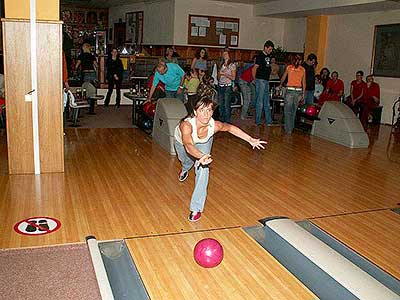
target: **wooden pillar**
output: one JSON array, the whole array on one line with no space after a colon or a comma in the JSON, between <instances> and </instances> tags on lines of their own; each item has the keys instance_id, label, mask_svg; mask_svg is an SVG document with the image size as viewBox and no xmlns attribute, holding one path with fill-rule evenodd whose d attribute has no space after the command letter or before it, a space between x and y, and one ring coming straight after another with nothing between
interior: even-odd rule
<instances>
[{"instance_id":1,"label":"wooden pillar","mask_svg":"<svg viewBox=\"0 0 400 300\"><path fill-rule=\"evenodd\" d=\"M29 0L5 0L5 17L2 21L3 31L5 86L7 117L7 138L9 174L34 174L32 103L25 101L25 94L31 91L30 46ZM42 173L55 172L64 172L63 132L62 87L62 22L58 21L59 17L59 0L37 0L37 17L41 20L37 22L37 45L38 107L40 168Z\"/></svg>"},{"instance_id":2,"label":"wooden pillar","mask_svg":"<svg viewBox=\"0 0 400 300\"><path fill-rule=\"evenodd\" d=\"M307 27L305 49L305 58L311 53L317 54L318 59L318 63L317 72L325 65L326 49L327 34L328 20L328 16L308 16L307 19Z\"/></svg>"}]
</instances>

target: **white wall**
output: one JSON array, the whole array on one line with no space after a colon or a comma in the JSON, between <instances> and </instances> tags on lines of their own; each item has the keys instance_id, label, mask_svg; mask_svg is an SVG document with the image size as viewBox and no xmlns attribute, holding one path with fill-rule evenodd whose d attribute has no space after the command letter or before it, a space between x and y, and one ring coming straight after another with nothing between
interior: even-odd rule
<instances>
[{"instance_id":1,"label":"white wall","mask_svg":"<svg viewBox=\"0 0 400 300\"><path fill-rule=\"evenodd\" d=\"M307 18L296 18L294 19L286 19L285 21L283 39L283 45L284 49L290 52L304 52L304 45L306 37L307 22Z\"/></svg>"},{"instance_id":2,"label":"white wall","mask_svg":"<svg viewBox=\"0 0 400 300\"><path fill-rule=\"evenodd\" d=\"M277 19L262 17L255 17L253 13L253 5L217 1L201 0L175 0L175 6L174 45L187 45L188 27L188 14L196 14L208 16L216 16L240 18L239 33L239 41L238 48L243 49L262 49L265 41L269 39L273 41L276 46L282 46L284 26L285 21L282 19Z\"/></svg>"},{"instance_id":3,"label":"white wall","mask_svg":"<svg viewBox=\"0 0 400 300\"><path fill-rule=\"evenodd\" d=\"M327 40L326 61L326 65L331 71L336 70L339 72L339 77L344 81L346 95L349 94L349 84L355 77L356 70L363 70L365 74L369 74L371 65L373 47L374 31L374 26L377 25L399 23L400 17L400 10L369 13L334 16L329 16ZM375 81L380 84L381 92L381 103L384 107L382 117L382 123L390 123L392 114L391 110L393 102L397 99L400 94L400 78L375 77Z\"/></svg>"},{"instance_id":4,"label":"white wall","mask_svg":"<svg viewBox=\"0 0 400 300\"><path fill-rule=\"evenodd\" d=\"M144 23L143 42L144 44L165 45L172 45L174 36L174 0L167 0L165 1L143 2L120 6L113 7L109 9L109 24L112 25L121 19L125 23L125 14L129 12L144 11Z\"/></svg>"}]
</instances>

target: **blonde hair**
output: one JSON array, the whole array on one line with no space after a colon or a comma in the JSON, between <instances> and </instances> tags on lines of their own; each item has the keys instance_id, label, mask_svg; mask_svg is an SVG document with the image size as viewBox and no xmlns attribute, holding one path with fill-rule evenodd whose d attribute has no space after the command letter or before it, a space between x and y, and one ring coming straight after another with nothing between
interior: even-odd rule
<instances>
[{"instance_id":1,"label":"blonde hair","mask_svg":"<svg viewBox=\"0 0 400 300\"><path fill-rule=\"evenodd\" d=\"M87 52L86 53L90 52L91 48L91 45L88 43L84 43L82 46L82 48L83 52Z\"/></svg>"}]
</instances>

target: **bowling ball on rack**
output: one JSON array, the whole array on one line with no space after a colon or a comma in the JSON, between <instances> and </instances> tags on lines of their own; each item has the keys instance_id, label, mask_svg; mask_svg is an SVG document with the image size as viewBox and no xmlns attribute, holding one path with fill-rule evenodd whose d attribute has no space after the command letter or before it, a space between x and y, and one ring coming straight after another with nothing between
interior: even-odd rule
<instances>
[{"instance_id":1,"label":"bowling ball on rack","mask_svg":"<svg viewBox=\"0 0 400 300\"><path fill-rule=\"evenodd\" d=\"M156 104L154 103L152 103L151 106L150 105L147 111L148 112L146 112L149 117L154 118L155 113L156 109Z\"/></svg>"},{"instance_id":2,"label":"bowling ball on rack","mask_svg":"<svg viewBox=\"0 0 400 300\"><path fill-rule=\"evenodd\" d=\"M147 130L148 130L152 129L153 125L153 121L150 119L144 119L142 122L142 127Z\"/></svg>"},{"instance_id":3,"label":"bowling ball on rack","mask_svg":"<svg viewBox=\"0 0 400 300\"><path fill-rule=\"evenodd\" d=\"M313 104L311 104L307 106L306 111L306 115L310 117L316 117L317 115L317 107Z\"/></svg>"},{"instance_id":4,"label":"bowling ball on rack","mask_svg":"<svg viewBox=\"0 0 400 300\"><path fill-rule=\"evenodd\" d=\"M143 104L142 108L144 113L148 114L149 109L151 108L152 104L151 102L147 102Z\"/></svg>"},{"instance_id":5,"label":"bowling ball on rack","mask_svg":"<svg viewBox=\"0 0 400 300\"><path fill-rule=\"evenodd\" d=\"M304 113L305 115L307 108L308 104L304 104L298 107L298 111L301 113Z\"/></svg>"},{"instance_id":6,"label":"bowling ball on rack","mask_svg":"<svg viewBox=\"0 0 400 300\"><path fill-rule=\"evenodd\" d=\"M199 241L196 245L194 249L194 258L197 264L205 268L211 268L215 267L220 264L223 258L224 254L223 248L221 244L216 240L211 238L207 238Z\"/></svg>"}]
</instances>

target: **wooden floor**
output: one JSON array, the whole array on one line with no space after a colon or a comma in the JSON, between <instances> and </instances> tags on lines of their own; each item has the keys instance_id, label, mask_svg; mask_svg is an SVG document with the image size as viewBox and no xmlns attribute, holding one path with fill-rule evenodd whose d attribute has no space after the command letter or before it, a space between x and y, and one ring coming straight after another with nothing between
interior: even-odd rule
<instances>
[{"instance_id":1,"label":"wooden floor","mask_svg":"<svg viewBox=\"0 0 400 300\"><path fill-rule=\"evenodd\" d=\"M222 299L233 300L244 299L264 300L271 299L318 299L301 282L283 267L253 239L240 228L153 237L139 238L127 240L127 244L149 294L150 299L166 300L173 299L213 300ZM212 269L206 269L197 265L193 258L193 250L197 242L205 237L217 239L221 244L224 250L223 263Z\"/></svg>"},{"instance_id":2,"label":"wooden floor","mask_svg":"<svg viewBox=\"0 0 400 300\"><path fill-rule=\"evenodd\" d=\"M400 215L388 210L376 211L323 218L311 221L333 236L347 245L355 251L383 269L394 277L400 279L400 249L399 245L400 237Z\"/></svg>"},{"instance_id":3,"label":"wooden floor","mask_svg":"<svg viewBox=\"0 0 400 300\"><path fill-rule=\"evenodd\" d=\"M258 127L243 122L242 128L254 135L270 141L267 150L255 151L246 143L226 133L218 134L214 141L211 173L205 210L200 221L196 223L188 223L189 204L194 182L194 172L190 173L186 182L181 183L176 179L180 168L177 158L168 154L147 135L138 129L68 129L65 138L65 173L34 175L7 175L7 153L5 136L0 133L0 249L83 242L86 236L95 235L99 240L128 239L130 247L138 247L140 253L149 250L157 239L172 243L176 241L184 244L201 237L203 232L225 232L220 237L225 243L232 232L237 232L239 227L256 225L259 219L270 216L286 216L296 220L312 218L317 224L347 242L359 252L384 265L385 269L397 276L398 264L389 262L380 248L371 254L359 250L367 245L374 248L373 243L380 243L380 239L353 241L351 234L343 229L350 215L359 216L370 213L379 215L383 225L375 228L377 235L388 230L384 225L398 224L399 215L392 213L388 209L399 207L400 197L400 151L397 140L390 138L389 126L380 126L370 132L371 146L367 149L350 149L297 131L290 137L285 136L280 127ZM52 234L31 237L17 234L13 229L14 223L35 216L48 216L61 220L62 228ZM353 218L348 228L357 228L369 220ZM311 294L306 291L298 293L298 299L308 299ZM399 238L392 242L400 249ZM247 299L267 299L248 296ZM143 263L142 272L147 272ZM146 280L154 280L146 275ZM385 217L390 212L391 218ZM279 299L286 299L283 294Z\"/></svg>"}]
</instances>

